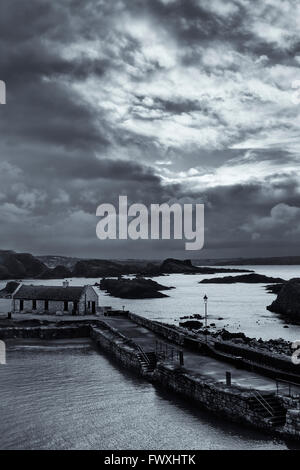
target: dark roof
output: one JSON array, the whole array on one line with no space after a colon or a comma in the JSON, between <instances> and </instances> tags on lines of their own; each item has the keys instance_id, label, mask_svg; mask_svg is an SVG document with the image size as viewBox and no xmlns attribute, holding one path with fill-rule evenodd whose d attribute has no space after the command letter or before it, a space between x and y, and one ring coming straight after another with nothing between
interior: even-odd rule
<instances>
[{"instance_id":1,"label":"dark roof","mask_svg":"<svg viewBox=\"0 0 300 470\"><path fill-rule=\"evenodd\" d=\"M16 299L31 300L45 300L68 301L79 301L81 296L84 291L85 287L64 287L58 286L26 285L22 285L13 297Z\"/></svg>"},{"instance_id":2,"label":"dark roof","mask_svg":"<svg viewBox=\"0 0 300 470\"><path fill-rule=\"evenodd\" d=\"M2 293L8 294L12 294L17 288L20 284L19 282L14 281L10 281L6 284L5 288L0 291Z\"/></svg>"}]
</instances>

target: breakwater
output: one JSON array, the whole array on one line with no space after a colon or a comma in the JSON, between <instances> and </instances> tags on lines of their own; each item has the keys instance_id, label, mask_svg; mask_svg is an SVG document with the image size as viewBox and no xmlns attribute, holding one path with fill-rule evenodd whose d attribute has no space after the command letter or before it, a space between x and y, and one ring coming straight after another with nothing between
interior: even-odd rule
<instances>
[{"instance_id":1,"label":"breakwater","mask_svg":"<svg viewBox=\"0 0 300 470\"><path fill-rule=\"evenodd\" d=\"M128 311L128 318L139 325L149 329L154 332L158 334L162 337L173 342L178 345L183 346L185 337L184 333L170 327L162 323L156 321L150 320L144 317L138 315Z\"/></svg>"},{"instance_id":2,"label":"breakwater","mask_svg":"<svg viewBox=\"0 0 300 470\"><path fill-rule=\"evenodd\" d=\"M204 335L200 337L183 330L181 327L165 325L159 322L150 320L130 312L129 311L128 316L132 321L153 331L164 338L190 350L236 365L241 368L248 370L257 372L274 379L281 379L300 383L299 366L292 363L289 357L284 357L273 352L261 351L247 346L234 344L234 342L221 340L208 335L207 342Z\"/></svg>"},{"instance_id":3,"label":"breakwater","mask_svg":"<svg viewBox=\"0 0 300 470\"><path fill-rule=\"evenodd\" d=\"M27 327L23 326L15 326L0 328L0 339L23 338L58 339L68 338L91 337L101 350L118 361L123 366L132 370L158 386L171 390L194 402L200 406L232 421L250 425L280 435L300 439L300 420L299 399L278 395L268 392L257 393L258 391L225 384L189 371L175 363L167 360L159 360L150 368L145 367L145 355L134 341L104 321L99 320L82 324L79 322L68 325L51 325ZM184 346L184 335L176 330L129 313L130 320L146 328L151 328L162 336L178 345ZM270 412L271 405L273 410L279 410L275 416Z\"/></svg>"},{"instance_id":4,"label":"breakwater","mask_svg":"<svg viewBox=\"0 0 300 470\"><path fill-rule=\"evenodd\" d=\"M47 340L56 339L66 339L85 338L90 337L90 326L87 324L81 325L80 323L67 326L54 326L50 325L44 326L14 326L0 327L0 339L4 340L11 339L22 338L43 339Z\"/></svg>"},{"instance_id":5,"label":"breakwater","mask_svg":"<svg viewBox=\"0 0 300 470\"><path fill-rule=\"evenodd\" d=\"M159 364L154 373L154 378L156 382L180 394L201 404L205 408L216 413L220 414L234 422L245 423L266 429L271 429L272 425L270 421L259 413L255 407L255 403L252 392L243 390L237 387L228 387L224 384L215 382L206 378L196 377L184 371L179 370L171 364Z\"/></svg>"},{"instance_id":6,"label":"breakwater","mask_svg":"<svg viewBox=\"0 0 300 470\"><path fill-rule=\"evenodd\" d=\"M90 327L90 335L100 349L105 351L125 367L138 372L143 376L142 366L138 354L138 348L131 340L120 333L115 329L109 326L103 322L103 323Z\"/></svg>"}]
</instances>

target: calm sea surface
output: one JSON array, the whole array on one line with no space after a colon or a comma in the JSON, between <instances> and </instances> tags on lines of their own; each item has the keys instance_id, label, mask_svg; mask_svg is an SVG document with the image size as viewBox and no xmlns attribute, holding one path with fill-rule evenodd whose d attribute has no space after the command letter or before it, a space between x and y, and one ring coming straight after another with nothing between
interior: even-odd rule
<instances>
[{"instance_id":1,"label":"calm sea surface","mask_svg":"<svg viewBox=\"0 0 300 470\"><path fill-rule=\"evenodd\" d=\"M0 366L1 399L0 404L0 449L170 449L287 449L289 444L252 430L223 421L209 413L190 406L182 400L159 389L122 369L99 352L88 341L74 342L11 342L8 347L7 366Z\"/></svg>"},{"instance_id":2,"label":"calm sea surface","mask_svg":"<svg viewBox=\"0 0 300 470\"><path fill-rule=\"evenodd\" d=\"M187 404L181 400L128 373L101 353L87 340L45 342L24 340L10 342L7 346L7 366L0 366L1 399L0 404L0 449L206 449L286 449L291 445L249 429L228 423ZM179 274L156 278L157 282L177 288L168 292L169 298L145 300L126 300L113 298L99 291L100 304L125 308L148 317L176 324L180 316L203 312L203 294L207 294L209 298L209 320L219 327L225 327L233 331L242 331L251 336L266 338L282 337L292 340L300 339L300 326L283 327L285 322L277 315L264 309L276 297L265 292L263 285L234 284L230 285L202 285L197 282L208 276ZM296 266L261 266L248 268L260 273L287 279L299 276L300 267ZM71 279L71 285L92 284L99 279ZM40 284L61 284L61 280L41 281L25 281Z\"/></svg>"}]
</instances>

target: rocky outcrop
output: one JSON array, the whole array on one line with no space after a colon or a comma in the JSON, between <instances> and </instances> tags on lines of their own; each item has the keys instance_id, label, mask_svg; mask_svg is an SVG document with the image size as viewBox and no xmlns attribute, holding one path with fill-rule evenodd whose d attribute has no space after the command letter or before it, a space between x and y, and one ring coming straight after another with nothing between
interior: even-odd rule
<instances>
[{"instance_id":1,"label":"rocky outcrop","mask_svg":"<svg viewBox=\"0 0 300 470\"><path fill-rule=\"evenodd\" d=\"M205 279L199 282L200 283L228 284L237 283L282 283L285 281L281 278L274 278L259 274L253 273L251 274L242 275L234 276L229 276L207 279Z\"/></svg>"},{"instance_id":2,"label":"rocky outcrop","mask_svg":"<svg viewBox=\"0 0 300 470\"><path fill-rule=\"evenodd\" d=\"M163 273L191 273L197 272L197 267L193 266L190 260L179 260L171 258L164 260L161 265L159 270Z\"/></svg>"},{"instance_id":3,"label":"rocky outcrop","mask_svg":"<svg viewBox=\"0 0 300 470\"><path fill-rule=\"evenodd\" d=\"M160 273L158 268L158 264L151 263L143 261L138 260L129 262L93 259L91 260L82 260L76 263L73 272L73 276L78 277L100 277L117 276L129 274L150 275L159 275Z\"/></svg>"},{"instance_id":4,"label":"rocky outcrop","mask_svg":"<svg viewBox=\"0 0 300 470\"><path fill-rule=\"evenodd\" d=\"M13 281L8 281L4 289L0 290L0 298L11 298L12 295L20 284L19 282Z\"/></svg>"},{"instance_id":5,"label":"rocky outcrop","mask_svg":"<svg viewBox=\"0 0 300 470\"><path fill-rule=\"evenodd\" d=\"M281 289L285 284L289 282L292 283L299 283L300 285L300 278L293 278L288 281L284 281L283 283L277 284L273 284L265 286L266 291L269 293L275 294L278 295Z\"/></svg>"},{"instance_id":6,"label":"rocky outcrop","mask_svg":"<svg viewBox=\"0 0 300 470\"><path fill-rule=\"evenodd\" d=\"M32 255L28 253L16 253L13 251L0 251L0 279L5 279L34 278L40 275L47 268L44 264Z\"/></svg>"},{"instance_id":7,"label":"rocky outcrop","mask_svg":"<svg viewBox=\"0 0 300 470\"><path fill-rule=\"evenodd\" d=\"M217 273L238 272L252 272L243 268L243 270L237 269L216 268L204 266L194 266L190 260L180 260L171 258L167 258L160 266L160 272L164 274L173 274L177 273L190 274L213 274Z\"/></svg>"},{"instance_id":8,"label":"rocky outcrop","mask_svg":"<svg viewBox=\"0 0 300 470\"><path fill-rule=\"evenodd\" d=\"M41 279L60 279L70 277L72 277L72 273L69 269L64 266L59 265L52 269L46 269L40 276Z\"/></svg>"},{"instance_id":9,"label":"rocky outcrop","mask_svg":"<svg viewBox=\"0 0 300 470\"><path fill-rule=\"evenodd\" d=\"M277 283L279 284L273 284L267 285L266 284L265 289L268 293L277 294L279 293L283 285L282 283Z\"/></svg>"},{"instance_id":10,"label":"rocky outcrop","mask_svg":"<svg viewBox=\"0 0 300 470\"><path fill-rule=\"evenodd\" d=\"M267 310L284 315L288 319L292 321L300 322L300 278L295 278L283 284L278 294L277 298L273 301L271 305L267 306Z\"/></svg>"},{"instance_id":11,"label":"rocky outcrop","mask_svg":"<svg viewBox=\"0 0 300 470\"><path fill-rule=\"evenodd\" d=\"M169 258L162 262L156 261L149 262L148 260L126 260L122 261L114 260L88 259L71 258L60 256L42 256L36 257L28 253L17 253L13 251L0 251L0 279L24 279L28 278L51 279L59 279L67 277L109 277L133 274L150 277L173 273L194 274L213 274L221 272L252 272L245 269L241 270L237 269L219 268L203 266L200 267L194 266L190 260L180 260Z\"/></svg>"},{"instance_id":12,"label":"rocky outcrop","mask_svg":"<svg viewBox=\"0 0 300 470\"><path fill-rule=\"evenodd\" d=\"M102 279L100 283L100 288L107 291L111 295L115 297L133 299L153 298L157 298L168 297L168 296L159 291L172 289L171 287L167 287L160 284L150 279L138 278L133 279Z\"/></svg>"},{"instance_id":13,"label":"rocky outcrop","mask_svg":"<svg viewBox=\"0 0 300 470\"><path fill-rule=\"evenodd\" d=\"M203 325L203 323L197 320L187 320L183 322L179 322L179 326L189 329L196 330L200 329Z\"/></svg>"}]
</instances>

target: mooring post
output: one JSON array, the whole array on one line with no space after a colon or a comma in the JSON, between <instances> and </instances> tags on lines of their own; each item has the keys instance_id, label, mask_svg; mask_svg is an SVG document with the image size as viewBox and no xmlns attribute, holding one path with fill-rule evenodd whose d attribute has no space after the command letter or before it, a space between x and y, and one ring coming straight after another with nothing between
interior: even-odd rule
<instances>
[{"instance_id":1,"label":"mooring post","mask_svg":"<svg viewBox=\"0 0 300 470\"><path fill-rule=\"evenodd\" d=\"M179 358L180 366L183 366L184 364L184 359L183 352L181 349L179 352Z\"/></svg>"},{"instance_id":2,"label":"mooring post","mask_svg":"<svg viewBox=\"0 0 300 470\"><path fill-rule=\"evenodd\" d=\"M231 372L227 371L226 372L226 384L227 386L231 386Z\"/></svg>"}]
</instances>

